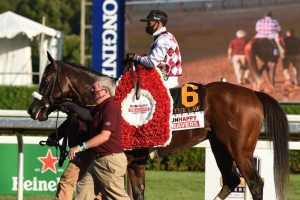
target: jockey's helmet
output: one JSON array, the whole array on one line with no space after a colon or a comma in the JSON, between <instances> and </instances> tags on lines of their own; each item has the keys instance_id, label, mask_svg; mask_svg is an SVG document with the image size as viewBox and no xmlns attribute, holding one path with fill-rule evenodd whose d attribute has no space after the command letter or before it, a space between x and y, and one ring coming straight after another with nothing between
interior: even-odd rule
<instances>
[{"instance_id":1,"label":"jockey's helmet","mask_svg":"<svg viewBox=\"0 0 300 200\"><path fill-rule=\"evenodd\" d=\"M165 25L167 24L168 18L167 14L164 12L160 10L151 10L147 17L143 19L139 20L143 22L152 21L160 21Z\"/></svg>"}]
</instances>

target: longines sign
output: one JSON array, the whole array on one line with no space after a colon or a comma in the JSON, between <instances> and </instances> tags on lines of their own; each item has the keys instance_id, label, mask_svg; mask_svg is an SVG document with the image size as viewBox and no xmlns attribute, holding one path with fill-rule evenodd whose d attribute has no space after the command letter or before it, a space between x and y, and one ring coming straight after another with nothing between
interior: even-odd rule
<instances>
[{"instance_id":1,"label":"longines sign","mask_svg":"<svg viewBox=\"0 0 300 200\"><path fill-rule=\"evenodd\" d=\"M122 63L124 56L124 16L125 0L93 0L93 20L92 43L93 53L92 57L92 61L93 69L101 73L114 77L119 77L122 72Z\"/></svg>"}]
</instances>

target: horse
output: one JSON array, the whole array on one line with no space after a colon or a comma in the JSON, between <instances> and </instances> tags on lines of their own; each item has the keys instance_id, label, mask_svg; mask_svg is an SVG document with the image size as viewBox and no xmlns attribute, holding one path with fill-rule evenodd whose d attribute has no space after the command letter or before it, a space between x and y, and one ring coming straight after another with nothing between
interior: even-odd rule
<instances>
[{"instance_id":1,"label":"horse","mask_svg":"<svg viewBox=\"0 0 300 200\"><path fill-rule=\"evenodd\" d=\"M253 153L264 122L267 137L273 142L274 150L274 175L277 198L283 200L287 189L289 168L288 145L288 138L289 134L287 118L279 103L273 98L265 93L226 82L214 82L203 86L203 102L205 117L205 128L174 131L170 145L156 149L159 156L165 156L171 153L189 148L205 140L209 140L211 148L222 176L223 184L220 192L216 195L216 199L225 199L240 183L240 178L237 171L241 173L249 187L251 193L254 200L261 200L263 197L263 181L256 169L253 162ZM35 99L28 108L28 112L33 120L47 120L48 115L52 111L51 106L67 98L85 105L94 104L89 93L92 83L98 74L87 68L64 63L53 59L50 55L48 55L49 63L45 69L39 88L39 92L41 95L41 100ZM145 148L131 150L125 151L128 161L128 174L132 189L132 193L135 200L143 200L145 187L145 166L146 162L149 157L149 150ZM100 75L100 78L111 78L104 75Z\"/></svg>"},{"instance_id":2,"label":"horse","mask_svg":"<svg viewBox=\"0 0 300 200\"><path fill-rule=\"evenodd\" d=\"M274 41L271 40L267 38L254 38L250 40L246 43L245 49L245 53L248 66L253 77L254 78L253 87L254 90L261 90L261 85L263 81L262 76L264 71L266 71L267 77L273 88L275 85L275 79L276 67L278 62L279 56L279 51L277 46ZM257 58L262 62L262 66L259 67Z\"/></svg>"}]
</instances>

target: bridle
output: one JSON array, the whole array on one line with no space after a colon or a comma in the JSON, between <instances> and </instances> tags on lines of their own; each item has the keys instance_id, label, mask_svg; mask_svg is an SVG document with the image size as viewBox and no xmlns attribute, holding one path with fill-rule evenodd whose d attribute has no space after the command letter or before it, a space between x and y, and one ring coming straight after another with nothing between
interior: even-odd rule
<instances>
[{"instance_id":1,"label":"bridle","mask_svg":"<svg viewBox=\"0 0 300 200\"><path fill-rule=\"evenodd\" d=\"M53 96L53 95L56 84L58 84L58 85L61 95L63 95L63 92L60 79L59 76L61 72L61 61L60 63L59 61L57 66L53 66L53 63L50 64L52 68L49 68L55 72L54 78L52 78L44 93L41 100L45 105L46 108L51 111L47 111L50 112L55 110L60 106L61 102L56 102ZM59 167L62 167L65 160L68 154L68 152L66 149L67 141L67 137L64 137L62 144L59 143L58 138L58 124L59 112L57 112L56 123L55 133L56 137L56 142L52 144L51 145L55 146L56 150L56 154L57 152L58 147L60 152L59 161ZM47 145L47 141L41 141L38 143L42 146ZM50 94L46 97L45 94Z\"/></svg>"},{"instance_id":2,"label":"bridle","mask_svg":"<svg viewBox=\"0 0 300 200\"><path fill-rule=\"evenodd\" d=\"M43 101L45 105L46 108L48 108L52 106L53 105L57 104L54 97L53 96L54 90L56 85L58 84L59 90L62 96L63 94L63 92L61 84L60 76L59 76L61 72L61 64L59 61L57 66L51 66L51 68L49 68L55 72L55 74L54 76L49 83L49 87L48 85L45 91L43 95L42 93L42 97L41 101ZM49 65L53 65L52 63ZM48 96L45 95L49 94L48 95Z\"/></svg>"}]
</instances>

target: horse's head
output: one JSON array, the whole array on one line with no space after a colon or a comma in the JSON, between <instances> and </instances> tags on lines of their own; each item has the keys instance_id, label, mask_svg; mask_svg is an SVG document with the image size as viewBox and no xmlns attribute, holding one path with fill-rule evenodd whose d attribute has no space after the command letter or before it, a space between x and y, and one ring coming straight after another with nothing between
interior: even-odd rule
<instances>
[{"instance_id":1,"label":"horse's head","mask_svg":"<svg viewBox=\"0 0 300 200\"><path fill-rule=\"evenodd\" d=\"M39 88L39 92L34 92L33 95L34 99L30 106L29 106L27 111L30 115L32 119L37 120L44 121L48 119L48 115L53 111L54 111L57 104L67 98L74 98L76 92L70 81L69 76L73 76L70 74L74 73L68 65L63 63L59 61L54 60L48 52L48 59L51 63L46 67L42 77L41 82ZM76 101L77 99L73 99Z\"/></svg>"},{"instance_id":2,"label":"horse's head","mask_svg":"<svg viewBox=\"0 0 300 200\"><path fill-rule=\"evenodd\" d=\"M96 80L102 82L102 81L110 83L114 85L116 81L114 78L101 74L82 66L78 65L66 64L60 61L54 60L48 52L48 59L50 63L46 68L43 74L39 88L39 92L34 92L33 95L34 99L31 105L29 106L28 111L32 119L43 121L47 120L50 113L56 109L59 104L67 99L76 102L80 104L89 105L93 105L94 103L91 93L91 87Z\"/></svg>"},{"instance_id":3,"label":"horse's head","mask_svg":"<svg viewBox=\"0 0 300 200\"><path fill-rule=\"evenodd\" d=\"M60 75L61 77L61 67L59 62L53 59L49 53L47 51L48 59L51 63L46 67L44 72L42 76L41 82L39 88L39 92L34 92L33 95L33 101L30 106L29 106L27 111L30 115L32 119L37 120L44 121L48 119L48 115L49 115L51 111L50 109L56 100L56 99L62 95L63 91L62 81Z\"/></svg>"}]
</instances>

